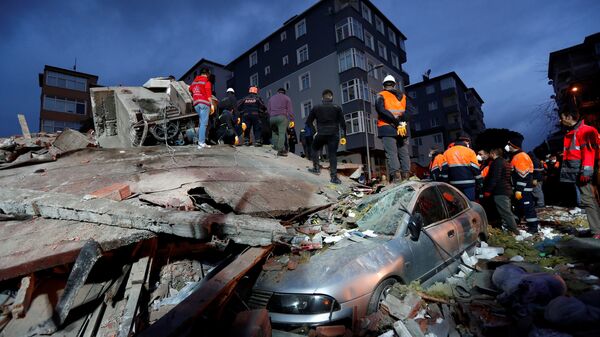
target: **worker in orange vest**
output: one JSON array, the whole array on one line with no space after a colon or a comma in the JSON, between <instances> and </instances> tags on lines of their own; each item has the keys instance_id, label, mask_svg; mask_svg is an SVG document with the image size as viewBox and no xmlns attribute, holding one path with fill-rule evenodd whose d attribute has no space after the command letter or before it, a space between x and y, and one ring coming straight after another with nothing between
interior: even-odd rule
<instances>
[{"instance_id":1,"label":"worker in orange vest","mask_svg":"<svg viewBox=\"0 0 600 337\"><path fill-rule=\"evenodd\" d=\"M406 104L406 97L402 91L396 88L397 82L393 76L389 75L384 78L383 83L384 90L379 93L376 102L378 137L382 140L385 152L388 170L391 182L399 182L409 178L410 174L410 160L408 140L408 129L405 116Z\"/></svg>"},{"instance_id":2,"label":"worker in orange vest","mask_svg":"<svg viewBox=\"0 0 600 337\"><path fill-rule=\"evenodd\" d=\"M490 165L493 160L490 157L490 156L489 152L483 149L480 149L477 153L477 159L480 164L481 174L483 179L485 179L489 172Z\"/></svg>"},{"instance_id":3,"label":"worker in orange vest","mask_svg":"<svg viewBox=\"0 0 600 337\"><path fill-rule=\"evenodd\" d=\"M564 137L564 145L563 160L560 175L560 181L567 183L575 183L577 189L580 195L580 206L585 210L592 234L595 239L600 239L600 208L595 198L592 183L595 162L598 149L598 131L594 128L585 124L583 119L579 120L579 114L575 111L566 110L560 114L560 121L562 125L566 126L569 130Z\"/></svg>"},{"instance_id":4,"label":"worker in orange vest","mask_svg":"<svg viewBox=\"0 0 600 337\"><path fill-rule=\"evenodd\" d=\"M448 169L446 161L442 152L438 149L434 147L430 149L429 157L431 158L430 167L429 165L430 176L433 181L441 181L446 182L448 179Z\"/></svg>"},{"instance_id":5,"label":"worker in orange vest","mask_svg":"<svg viewBox=\"0 0 600 337\"><path fill-rule=\"evenodd\" d=\"M538 227L539 223L535 207L535 201L533 197L533 183L534 165L529 155L522 151L522 147L523 137L519 135L511 138L504 149L512 155L511 160L514 196L517 201L516 205L519 212L525 216L528 232L533 234L538 232Z\"/></svg>"},{"instance_id":6,"label":"worker in orange vest","mask_svg":"<svg viewBox=\"0 0 600 337\"><path fill-rule=\"evenodd\" d=\"M471 201L475 201L478 192L482 192L483 186L483 182L476 153L470 147L470 139L467 137L459 137L452 147L448 148L444 153L444 157L448 168L448 182L463 192Z\"/></svg>"}]
</instances>

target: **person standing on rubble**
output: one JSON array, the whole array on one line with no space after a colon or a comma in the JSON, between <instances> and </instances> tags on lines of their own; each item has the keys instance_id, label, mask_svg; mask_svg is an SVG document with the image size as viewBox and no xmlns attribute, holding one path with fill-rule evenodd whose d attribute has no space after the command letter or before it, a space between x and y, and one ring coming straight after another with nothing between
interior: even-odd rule
<instances>
[{"instance_id":1,"label":"person standing on rubble","mask_svg":"<svg viewBox=\"0 0 600 337\"><path fill-rule=\"evenodd\" d=\"M595 197L595 193L592 181L596 156L598 149L598 131L591 126L585 124L584 120L580 118L579 113L572 110L566 110L560 114L560 123L569 130L564 137L564 146L563 159L560 174L560 181L564 183L570 183L575 184L580 196L580 205L585 211L594 239L600 239L600 208Z\"/></svg>"},{"instance_id":2,"label":"person standing on rubble","mask_svg":"<svg viewBox=\"0 0 600 337\"><path fill-rule=\"evenodd\" d=\"M330 166L330 182L337 184L341 184L340 180L337 176L337 155L338 143L345 144L346 140L346 125L342 109L340 106L333 104L333 92L327 88L322 94L322 104L316 106L312 108L307 118L305 128L310 130L311 134L315 134L312 144L312 151L313 168L308 171L314 174L320 174L320 166L319 162L320 152L324 145L327 145L327 150ZM317 129L316 133L312 132L314 127L313 124L316 119ZM339 140L340 127L343 133L343 137Z\"/></svg>"},{"instance_id":3,"label":"person standing on rubble","mask_svg":"<svg viewBox=\"0 0 600 337\"><path fill-rule=\"evenodd\" d=\"M405 114L406 106L406 97L402 91L396 88L397 82L393 76L389 75L384 78L383 83L384 89L378 94L376 102L378 136L383 142L386 158L387 166L390 177L390 182L398 182L408 179L410 175L410 161L407 126Z\"/></svg>"},{"instance_id":4,"label":"person standing on rubble","mask_svg":"<svg viewBox=\"0 0 600 337\"><path fill-rule=\"evenodd\" d=\"M520 213L525 216L525 220L527 225L527 231L532 234L538 233L538 226L539 222L535 208L535 202L533 198L533 178L534 168L533 163L528 154L522 151L523 136L512 136L505 148L505 149L512 157L511 162L514 193L514 196L517 201L517 208Z\"/></svg>"},{"instance_id":5,"label":"person standing on rubble","mask_svg":"<svg viewBox=\"0 0 600 337\"><path fill-rule=\"evenodd\" d=\"M445 163L448 168L448 179L449 183L463 192L470 201L476 201L477 192L482 190L483 182L476 153L470 147L470 138L461 135L444 153Z\"/></svg>"},{"instance_id":6,"label":"person standing on rubble","mask_svg":"<svg viewBox=\"0 0 600 337\"><path fill-rule=\"evenodd\" d=\"M200 70L200 75L196 77L188 89L192 95L194 110L199 114L198 144L197 149L210 148L210 146L206 144L206 131L211 108L212 85L208 78L210 73L208 69L204 68Z\"/></svg>"},{"instance_id":7,"label":"person standing on rubble","mask_svg":"<svg viewBox=\"0 0 600 337\"><path fill-rule=\"evenodd\" d=\"M286 94L286 90L280 87L275 95L271 96L267 104L267 107L270 119L270 129L272 133L272 137L273 149L277 151L277 156L287 156L287 150L285 147L285 142L287 138L287 130L289 126L293 126L294 118L291 99Z\"/></svg>"},{"instance_id":8,"label":"person standing on rubble","mask_svg":"<svg viewBox=\"0 0 600 337\"><path fill-rule=\"evenodd\" d=\"M448 169L446 161L443 154L439 149L434 147L430 151L429 156L431 160L429 168L430 174L430 178L434 181L439 181L446 182L448 179Z\"/></svg>"},{"instance_id":9,"label":"person standing on rubble","mask_svg":"<svg viewBox=\"0 0 600 337\"><path fill-rule=\"evenodd\" d=\"M288 151L292 153L295 153L295 147L298 141L297 142L297 137L295 129L295 128L294 124L293 126L287 128L287 139L286 137L287 142L287 146L286 151Z\"/></svg>"},{"instance_id":10,"label":"person standing on rubble","mask_svg":"<svg viewBox=\"0 0 600 337\"><path fill-rule=\"evenodd\" d=\"M511 198L512 193L511 178L512 167L503 157L502 149L497 148L490 151L491 162L488 167L489 169L484 180L483 194L485 199L492 199L504 225L509 231L515 234L519 234L516 224L514 214L512 213Z\"/></svg>"},{"instance_id":11,"label":"person standing on rubble","mask_svg":"<svg viewBox=\"0 0 600 337\"><path fill-rule=\"evenodd\" d=\"M543 173L544 169L542 163L538 158L532 150L528 154L532 160L534 167L533 179L532 183L533 187L533 192L532 192L534 199L535 203L535 207L545 207L545 199L542 187L543 181Z\"/></svg>"},{"instance_id":12,"label":"person standing on rubble","mask_svg":"<svg viewBox=\"0 0 600 337\"><path fill-rule=\"evenodd\" d=\"M233 88L228 88L226 91L226 96L220 100L218 106L218 110L220 115L227 111L228 111L231 116L231 119L235 135L238 141L241 140L242 133L241 118L239 111L237 109L237 99Z\"/></svg>"},{"instance_id":13,"label":"person standing on rubble","mask_svg":"<svg viewBox=\"0 0 600 337\"><path fill-rule=\"evenodd\" d=\"M263 101L258 95L258 88L252 85L249 89L249 94L240 101L237 107L242 116L242 119L246 126L246 129L244 133L244 145L249 146L250 132L252 132L254 137L254 146L258 147L262 146L262 128L260 115L265 113L267 109Z\"/></svg>"}]
</instances>

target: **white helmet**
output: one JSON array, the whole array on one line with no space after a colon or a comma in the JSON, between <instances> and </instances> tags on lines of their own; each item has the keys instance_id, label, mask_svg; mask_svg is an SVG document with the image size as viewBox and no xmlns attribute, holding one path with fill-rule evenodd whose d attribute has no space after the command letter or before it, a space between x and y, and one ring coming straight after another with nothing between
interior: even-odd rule
<instances>
[{"instance_id":1,"label":"white helmet","mask_svg":"<svg viewBox=\"0 0 600 337\"><path fill-rule=\"evenodd\" d=\"M396 82L395 78L391 75L388 75L384 78L383 83L384 85L387 82L394 82L392 83L396 84Z\"/></svg>"},{"instance_id":2,"label":"white helmet","mask_svg":"<svg viewBox=\"0 0 600 337\"><path fill-rule=\"evenodd\" d=\"M234 89L233 88L228 88L226 91L226 93L232 92L230 93L235 93Z\"/></svg>"}]
</instances>

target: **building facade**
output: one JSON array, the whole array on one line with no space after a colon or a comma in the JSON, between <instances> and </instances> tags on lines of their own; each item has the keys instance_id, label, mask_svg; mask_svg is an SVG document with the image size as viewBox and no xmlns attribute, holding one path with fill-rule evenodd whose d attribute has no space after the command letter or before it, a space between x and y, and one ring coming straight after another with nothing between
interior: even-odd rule
<instances>
[{"instance_id":1,"label":"building facade","mask_svg":"<svg viewBox=\"0 0 600 337\"><path fill-rule=\"evenodd\" d=\"M39 86L41 87L40 106L40 132L44 132L53 133L68 128L79 130L83 122L92 118L89 88L97 85L98 76L61 68L45 65L43 73L39 73Z\"/></svg>"},{"instance_id":2,"label":"building facade","mask_svg":"<svg viewBox=\"0 0 600 337\"><path fill-rule=\"evenodd\" d=\"M468 136L473 139L485 129L484 116L481 106L484 102L475 89L467 87L455 71L432 78L426 78L421 82L410 85L405 88L410 104L414 107L409 112L409 125L411 130L412 160L423 166L427 166L429 162L428 153L433 146L442 150L446 148L448 144L460 136Z\"/></svg>"},{"instance_id":3,"label":"building facade","mask_svg":"<svg viewBox=\"0 0 600 337\"><path fill-rule=\"evenodd\" d=\"M554 97L559 112L568 109L574 109L578 110L588 123L595 126L596 128L600 127L600 117L598 112L600 111L600 33L596 33L585 38L583 43L564 49L550 53L549 60L548 77L550 80L549 84L553 86L554 93Z\"/></svg>"},{"instance_id":4,"label":"building facade","mask_svg":"<svg viewBox=\"0 0 600 337\"><path fill-rule=\"evenodd\" d=\"M233 76L232 72L223 65L203 58L199 61L184 74L180 77L179 81L183 81L189 85L193 82L194 78L199 75L202 68L206 68L211 72L210 80L213 85L213 91L218 99L226 95L227 83Z\"/></svg>"},{"instance_id":5,"label":"building facade","mask_svg":"<svg viewBox=\"0 0 600 337\"><path fill-rule=\"evenodd\" d=\"M346 146L340 146L339 160L354 163L366 163L366 143L370 148L371 166L374 174L379 175L385 170L383 147L376 133L376 114L374 108L375 97L382 87L382 79L388 74L394 75L401 87L409 82L408 74L403 71L402 66L406 61L404 42L406 38L395 25L391 22L369 1L322 0L303 12L286 21L283 26L235 59L226 66L233 74L227 85L233 87L240 99L252 85L260 87L260 95L266 100L280 88L285 88L293 103L297 132L304 128L304 122L311 108L321 102L321 94L324 89L331 89L334 93L334 103L341 105L345 114L348 138ZM303 148L299 145L296 152L300 154Z\"/></svg>"}]
</instances>

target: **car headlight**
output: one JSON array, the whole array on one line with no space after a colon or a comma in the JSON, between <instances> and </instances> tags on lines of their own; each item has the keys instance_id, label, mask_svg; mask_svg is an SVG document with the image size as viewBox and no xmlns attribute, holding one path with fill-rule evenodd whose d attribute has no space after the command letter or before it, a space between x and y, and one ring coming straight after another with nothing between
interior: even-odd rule
<instances>
[{"instance_id":1,"label":"car headlight","mask_svg":"<svg viewBox=\"0 0 600 337\"><path fill-rule=\"evenodd\" d=\"M340 309L339 303L332 297L325 295L283 294L273 294L267 305L267 310L271 312L290 314L314 314L327 313Z\"/></svg>"}]
</instances>

